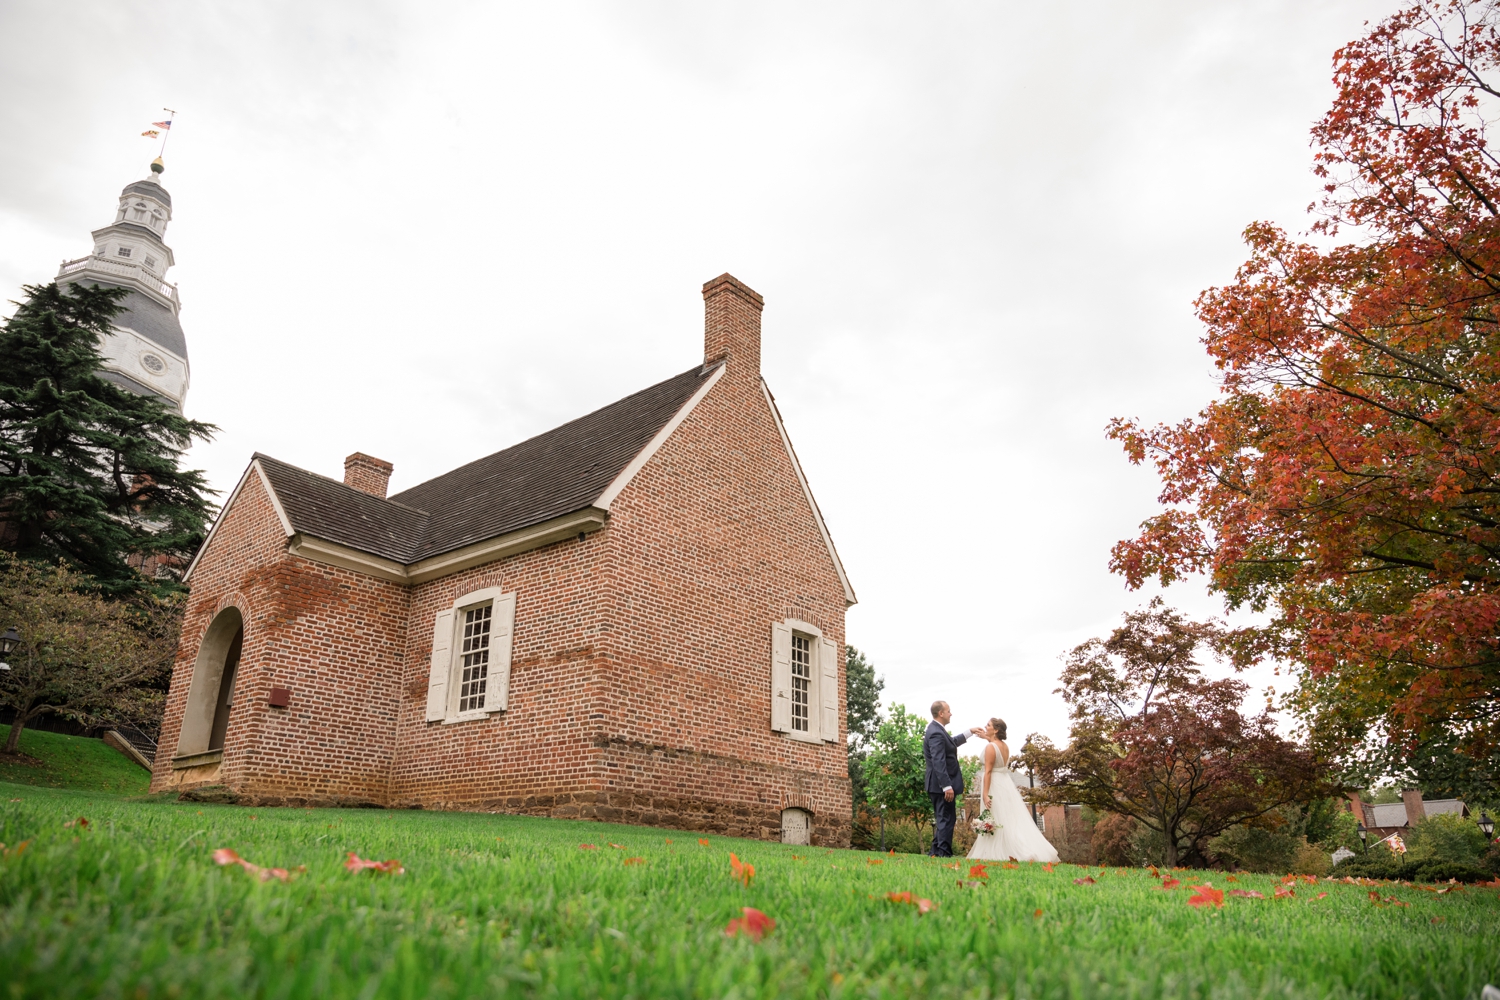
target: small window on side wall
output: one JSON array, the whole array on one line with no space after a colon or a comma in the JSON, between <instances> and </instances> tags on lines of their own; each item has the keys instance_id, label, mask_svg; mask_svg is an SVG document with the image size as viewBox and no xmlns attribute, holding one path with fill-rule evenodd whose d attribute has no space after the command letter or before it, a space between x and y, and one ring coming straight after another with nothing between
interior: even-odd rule
<instances>
[{"instance_id":1,"label":"small window on side wall","mask_svg":"<svg viewBox=\"0 0 1500 1000\"><path fill-rule=\"evenodd\" d=\"M426 721L451 723L483 718L508 707L509 676L516 601L516 594L501 594L497 587L464 595L435 615L426 712Z\"/></svg>"},{"instance_id":2,"label":"small window on side wall","mask_svg":"<svg viewBox=\"0 0 1500 1000\"><path fill-rule=\"evenodd\" d=\"M809 623L789 619L772 625L771 702L771 729L795 739L810 742L830 742L839 740L838 711L839 682L838 643L821 635L821 630Z\"/></svg>"}]
</instances>

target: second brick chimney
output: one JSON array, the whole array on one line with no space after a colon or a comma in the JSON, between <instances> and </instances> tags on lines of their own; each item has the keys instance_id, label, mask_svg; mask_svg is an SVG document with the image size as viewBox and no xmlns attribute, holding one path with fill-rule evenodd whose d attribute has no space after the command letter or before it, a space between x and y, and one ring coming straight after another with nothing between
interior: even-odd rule
<instances>
[{"instance_id":1,"label":"second brick chimney","mask_svg":"<svg viewBox=\"0 0 1500 1000\"><path fill-rule=\"evenodd\" d=\"M705 283L702 290L705 303L705 365L728 358L731 373L758 376L760 369L761 314L764 302L762 296L726 272Z\"/></svg>"},{"instance_id":2,"label":"second brick chimney","mask_svg":"<svg viewBox=\"0 0 1500 1000\"><path fill-rule=\"evenodd\" d=\"M382 498L386 498L389 479L393 469L392 463L357 452L346 457L344 464L344 483L352 488Z\"/></svg>"}]
</instances>

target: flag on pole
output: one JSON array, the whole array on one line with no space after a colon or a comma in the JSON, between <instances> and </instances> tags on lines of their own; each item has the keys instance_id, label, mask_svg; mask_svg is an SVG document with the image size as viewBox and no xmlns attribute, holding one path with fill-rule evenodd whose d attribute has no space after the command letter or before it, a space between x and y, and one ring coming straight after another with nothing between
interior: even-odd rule
<instances>
[{"instance_id":1,"label":"flag on pole","mask_svg":"<svg viewBox=\"0 0 1500 1000\"><path fill-rule=\"evenodd\" d=\"M166 121L164 122L154 122L153 126L163 129L170 129L171 125L171 121Z\"/></svg>"},{"instance_id":2,"label":"flag on pole","mask_svg":"<svg viewBox=\"0 0 1500 1000\"><path fill-rule=\"evenodd\" d=\"M141 133L142 137L155 138L160 134L159 131L153 130L148 130Z\"/></svg>"}]
</instances>

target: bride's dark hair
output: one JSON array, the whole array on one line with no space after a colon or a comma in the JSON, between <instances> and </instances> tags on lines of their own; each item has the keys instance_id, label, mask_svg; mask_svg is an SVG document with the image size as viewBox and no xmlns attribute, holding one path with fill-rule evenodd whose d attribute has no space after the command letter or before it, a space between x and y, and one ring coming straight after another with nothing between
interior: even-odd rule
<instances>
[{"instance_id":1,"label":"bride's dark hair","mask_svg":"<svg viewBox=\"0 0 1500 1000\"><path fill-rule=\"evenodd\" d=\"M996 738L1002 740L1006 739L1007 726L1003 719L995 718L991 718L989 721L990 726L995 730Z\"/></svg>"}]
</instances>

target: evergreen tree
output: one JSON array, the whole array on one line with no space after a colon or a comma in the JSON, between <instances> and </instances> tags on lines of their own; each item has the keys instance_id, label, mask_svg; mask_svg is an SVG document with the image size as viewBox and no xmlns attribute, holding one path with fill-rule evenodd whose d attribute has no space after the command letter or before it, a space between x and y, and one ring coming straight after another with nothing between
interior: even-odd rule
<instances>
[{"instance_id":1,"label":"evergreen tree","mask_svg":"<svg viewBox=\"0 0 1500 1000\"><path fill-rule=\"evenodd\" d=\"M209 440L216 427L184 418L160 398L131 392L102 377L100 345L127 292L98 286L61 289L54 284L24 287L26 299L0 330L0 492L0 545L26 560L65 561L96 579L105 594L125 594L149 583L134 567L185 561L200 545L213 508L203 473L179 468L181 456L194 439Z\"/></svg>"},{"instance_id":2,"label":"evergreen tree","mask_svg":"<svg viewBox=\"0 0 1500 1000\"><path fill-rule=\"evenodd\" d=\"M848 738L848 771L851 782L853 807L857 816L859 808L866 801L865 759L882 721L879 708L879 698L884 686L884 678L877 677L873 666L861 651L851 645L846 645L846 714Z\"/></svg>"}]
</instances>

